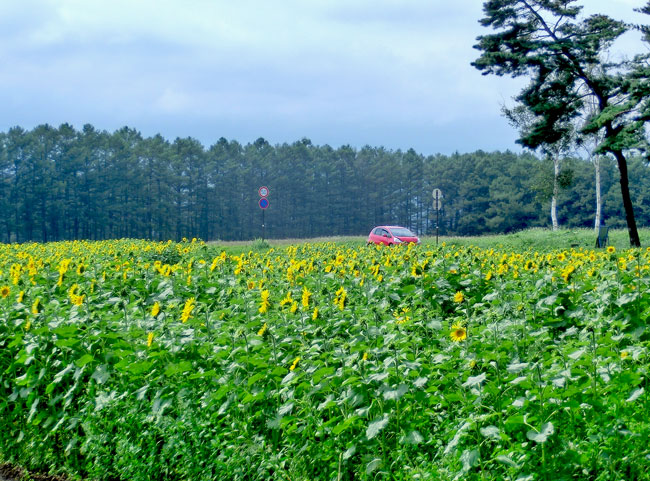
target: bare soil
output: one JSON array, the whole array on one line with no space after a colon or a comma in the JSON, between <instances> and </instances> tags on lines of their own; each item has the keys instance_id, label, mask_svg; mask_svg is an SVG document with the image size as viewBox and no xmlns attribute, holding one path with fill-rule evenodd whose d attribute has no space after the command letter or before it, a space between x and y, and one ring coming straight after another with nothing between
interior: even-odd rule
<instances>
[{"instance_id":1,"label":"bare soil","mask_svg":"<svg viewBox=\"0 0 650 481\"><path fill-rule=\"evenodd\" d=\"M69 481L65 477L40 473L29 473L20 467L9 464L0 464L0 481L22 481L25 477L31 481Z\"/></svg>"}]
</instances>

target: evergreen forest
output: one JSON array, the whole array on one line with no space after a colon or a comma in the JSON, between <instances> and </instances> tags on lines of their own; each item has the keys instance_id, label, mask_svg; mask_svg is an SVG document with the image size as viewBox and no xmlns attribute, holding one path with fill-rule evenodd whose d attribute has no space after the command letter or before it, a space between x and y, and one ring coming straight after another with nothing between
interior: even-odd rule
<instances>
[{"instance_id":1,"label":"evergreen forest","mask_svg":"<svg viewBox=\"0 0 650 481\"><path fill-rule=\"evenodd\" d=\"M307 238L342 235L366 235L373 226L381 224L402 224L422 235L435 234L437 213L441 235L472 235L506 233L531 227L549 227L553 168L551 160L527 153L477 151L463 154L424 156L411 149L392 151L381 147L317 146L306 138L290 144L272 145L262 138L246 145L222 138L207 148L194 138L178 138L172 142L159 135L146 137L128 126L111 133L86 125L79 131L67 123L57 127L42 124L29 131L17 126L0 135L0 242L44 242L77 239L142 238L162 240L198 237L204 240L248 240L265 236L271 238ZM594 165L581 158L567 158L562 161L563 188L558 198L558 216L561 227L593 227L596 208ZM603 207L602 223L614 227L626 226L615 160L600 158ZM639 157L629 160L631 194L639 226L650 226L650 173L646 162ZM258 191L260 186L269 187L269 208L261 212ZM440 188L444 196L440 212L433 211L432 189Z\"/></svg>"}]
</instances>

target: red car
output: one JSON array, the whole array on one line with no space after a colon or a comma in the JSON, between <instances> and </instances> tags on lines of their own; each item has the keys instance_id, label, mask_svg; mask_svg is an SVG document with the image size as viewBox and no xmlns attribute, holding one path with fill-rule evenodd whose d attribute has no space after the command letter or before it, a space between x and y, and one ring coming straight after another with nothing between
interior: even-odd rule
<instances>
[{"instance_id":1,"label":"red car","mask_svg":"<svg viewBox=\"0 0 650 481\"><path fill-rule=\"evenodd\" d=\"M395 245L405 243L414 243L419 244L420 240L415 234L405 227L395 226L376 226L370 233L366 244L376 244Z\"/></svg>"}]
</instances>

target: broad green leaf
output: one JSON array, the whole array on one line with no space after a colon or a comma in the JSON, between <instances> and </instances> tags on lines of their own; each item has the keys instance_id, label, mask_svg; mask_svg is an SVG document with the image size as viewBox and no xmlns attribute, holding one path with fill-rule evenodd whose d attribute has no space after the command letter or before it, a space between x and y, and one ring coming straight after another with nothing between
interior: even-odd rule
<instances>
[{"instance_id":1,"label":"broad green leaf","mask_svg":"<svg viewBox=\"0 0 650 481\"><path fill-rule=\"evenodd\" d=\"M182 361L178 363L172 363L168 365L164 373L165 376L171 376L180 373L184 373L192 370L192 363L189 361Z\"/></svg>"},{"instance_id":2,"label":"broad green leaf","mask_svg":"<svg viewBox=\"0 0 650 481\"><path fill-rule=\"evenodd\" d=\"M388 425L389 420L389 416L385 413L383 417L375 420L368 425L366 432L366 436L368 440L373 439L382 430Z\"/></svg>"},{"instance_id":3,"label":"broad green leaf","mask_svg":"<svg viewBox=\"0 0 650 481\"><path fill-rule=\"evenodd\" d=\"M500 438L500 429L495 426L491 425L483 428L480 428L480 432L484 437L495 440L499 440Z\"/></svg>"},{"instance_id":4,"label":"broad green leaf","mask_svg":"<svg viewBox=\"0 0 650 481\"><path fill-rule=\"evenodd\" d=\"M500 455L495 458L495 459L501 463L509 466L515 468L519 468L520 466L510 458L508 456L504 455Z\"/></svg>"},{"instance_id":5,"label":"broad green leaf","mask_svg":"<svg viewBox=\"0 0 650 481\"><path fill-rule=\"evenodd\" d=\"M94 360L93 356L89 354L85 354L85 355L78 359L74 364L78 367L82 367L91 362Z\"/></svg>"},{"instance_id":6,"label":"broad green leaf","mask_svg":"<svg viewBox=\"0 0 650 481\"><path fill-rule=\"evenodd\" d=\"M110 378L110 374L108 370L106 365L99 365L91 376L97 383L101 385L105 383Z\"/></svg>"},{"instance_id":7,"label":"broad green leaf","mask_svg":"<svg viewBox=\"0 0 650 481\"><path fill-rule=\"evenodd\" d=\"M408 390L408 387L404 384L400 384L397 388L392 390L388 390L384 392L383 396L385 400L397 400L401 398Z\"/></svg>"},{"instance_id":8,"label":"broad green leaf","mask_svg":"<svg viewBox=\"0 0 650 481\"><path fill-rule=\"evenodd\" d=\"M546 442L549 437L554 433L554 428L553 423L549 422L544 424L539 432L530 429L527 433L527 438L538 443L542 443Z\"/></svg>"},{"instance_id":9,"label":"broad green leaf","mask_svg":"<svg viewBox=\"0 0 650 481\"><path fill-rule=\"evenodd\" d=\"M353 445L351 447L346 450L343 454L342 458L344 461L348 459L353 456L356 452L356 447L357 446Z\"/></svg>"},{"instance_id":10,"label":"broad green leaf","mask_svg":"<svg viewBox=\"0 0 650 481\"><path fill-rule=\"evenodd\" d=\"M626 402L633 402L639 398L644 392L644 388L642 387L634 390L626 400Z\"/></svg>"},{"instance_id":11,"label":"broad green leaf","mask_svg":"<svg viewBox=\"0 0 650 481\"><path fill-rule=\"evenodd\" d=\"M369 475L372 473L382 465L382 460L379 458L375 458L366 465L366 474Z\"/></svg>"},{"instance_id":12,"label":"broad green leaf","mask_svg":"<svg viewBox=\"0 0 650 481\"><path fill-rule=\"evenodd\" d=\"M463 387L473 387L479 385L484 381L485 381L487 377L485 373L481 373L480 375L474 376L470 376L465 383L462 384Z\"/></svg>"},{"instance_id":13,"label":"broad green leaf","mask_svg":"<svg viewBox=\"0 0 650 481\"><path fill-rule=\"evenodd\" d=\"M621 296L615 301L617 305L621 307L634 301L638 298L638 293L636 292L630 292L626 293Z\"/></svg>"},{"instance_id":14,"label":"broad green leaf","mask_svg":"<svg viewBox=\"0 0 650 481\"><path fill-rule=\"evenodd\" d=\"M401 442L405 444L417 445L422 443L424 440L423 436L416 430L412 430L414 431L411 431L405 436L401 439Z\"/></svg>"},{"instance_id":15,"label":"broad green leaf","mask_svg":"<svg viewBox=\"0 0 650 481\"><path fill-rule=\"evenodd\" d=\"M468 472L472 467L476 466L479 462L480 456L478 450L475 449L471 450L465 450L462 454L460 459L462 464L463 468L462 467L463 472Z\"/></svg>"}]
</instances>

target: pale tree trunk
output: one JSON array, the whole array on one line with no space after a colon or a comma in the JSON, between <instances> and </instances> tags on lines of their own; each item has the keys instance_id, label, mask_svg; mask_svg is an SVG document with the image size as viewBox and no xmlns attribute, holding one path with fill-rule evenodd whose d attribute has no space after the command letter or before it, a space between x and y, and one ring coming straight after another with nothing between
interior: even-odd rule
<instances>
[{"instance_id":1,"label":"pale tree trunk","mask_svg":"<svg viewBox=\"0 0 650 481\"><path fill-rule=\"evenodd\" d=\"M601 210L602 206L601 193L601 180L600 163L600 159L597 155L591 160L595 168L595 178L596 200L596 207L595 222L594 224L596 233L599 229L601 224Z\"/></svg>"},{"instance_id":2,"label":"pale tree trunk","mask_svg":"<svg viewBox=\"0 0 650 481\"><path fill-rule=\"evenodd\" d=\"M559 157L553 157L554 168L553 189L553 193L551 201L551 212L552 230L554 231L558 230L557 209L557 200L559 189L558 182L558 178L560 170L560 162Z\"/></svg>"}]
</instances>

